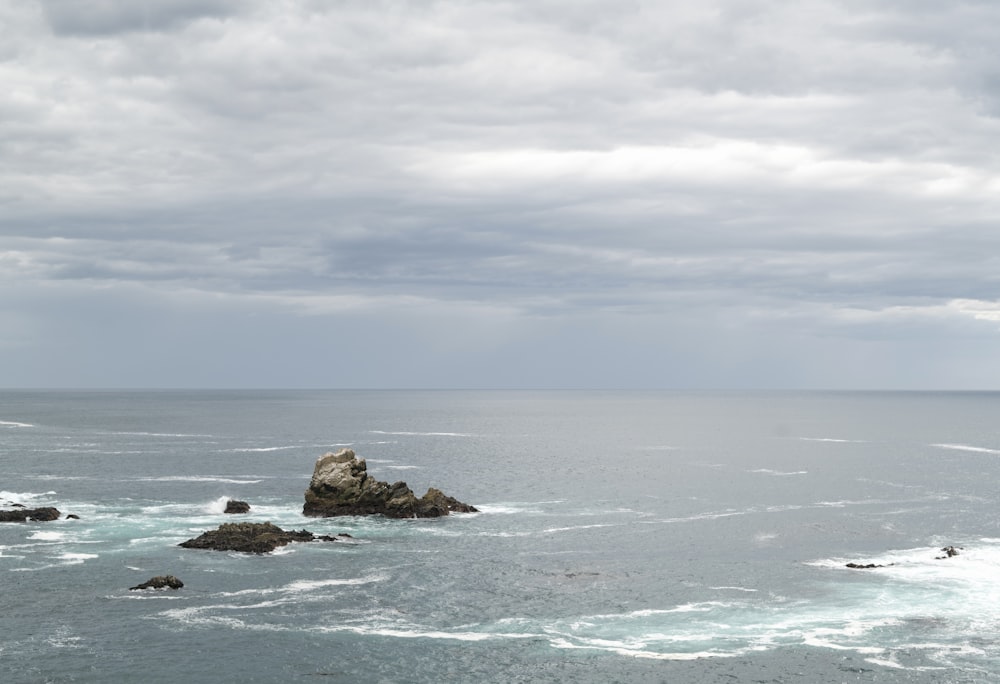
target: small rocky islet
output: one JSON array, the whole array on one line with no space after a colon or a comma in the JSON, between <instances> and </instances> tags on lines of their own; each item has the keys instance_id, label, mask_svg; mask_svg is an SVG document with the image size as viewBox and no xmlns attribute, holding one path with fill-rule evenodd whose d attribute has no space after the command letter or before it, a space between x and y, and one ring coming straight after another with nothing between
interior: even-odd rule
<instances>
[{"instance_id":1,"label":"small rocky islet","mask_svg":"<svg viewBox=\"0 0 1000 684\"><path fill-rule=\"evenodd\" d=\"M391 518L434 518L448 515L453 512L478 512L474 507L431 487L423 497L418 498L404 482L385 483L368 475L366 461L358 458L353 450L345 449L336 453L328 452L317 460L309 487L305 493L304 515L311 517L324 517L366 515L381 515ZM296 542L339 541L352 538L348 534L316 535L307 530L287 531L270 523L224 523L218 528L181 543L180 547L252 553L268 553L281 546ZM245 513L251 509L246 502L229 500L225 513Z\"/></svg>"},{"instance_id":2,"label":"small rocky islet","mask_svg":"<svg viewBox=\"0 0 1000 684\"><path fill-rule=\"evenodd\" d=\"M296 542L329 541L338 541L351 538L349 534L343 533L335 536L315 535L307 530L287 531L269 522L260 523L243 522L239 523L224 523L215 530L209 531L179 544L182 548L203 549L261 554L269 553L282 546Z\"/></svg>"},{"instance_id":3,"label":"small rocky islet","mask_svg":"<svg viewBox=\"0 0 1000 684\"><path fill-rule=\"evenodd\" d=\"M432 518L446 516L453 512L478 512L475 507L461 502L435 488L431 488L419 499L402 480L391 484L377 480L368 475L366 460L357 458L354 450L344 449L336 453L328 452L317 460L309 486L305 493L303 514L310 517L322 517L368 515L381 515L391 518Z\"/></svg>"}]
</instances>

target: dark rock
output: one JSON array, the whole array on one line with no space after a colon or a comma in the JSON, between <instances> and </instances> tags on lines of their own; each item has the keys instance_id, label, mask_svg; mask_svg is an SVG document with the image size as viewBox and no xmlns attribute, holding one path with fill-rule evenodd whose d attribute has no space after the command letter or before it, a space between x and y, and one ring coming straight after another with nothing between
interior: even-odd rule
<instances>
[{"instance_id":1,"label":"dark rock","mask_svg":"<svg viewBox=\"0 0 1000 684\"><path fill-rule=\"evenodd\" d=\"M322 541L335 542L342 541L346 539L353 539L352 535L345 533L340 533L334 536L324 535L316 535L314 538L315 541Z\"/></svg>"},{"instance_id":2,"label":"dark rock","mask_svg":"<svg viewBox=\"0 0 1000 684\"><path fill-rule=\"evenodd\" d=\"M0 522L25 522L29 520L34 521L51 521L56 520L61 516L60 512L55 507L44 507L33 509L29 509L22 507L18 507L13 510L0 510Z\"/></svg>"},{"instance_id":3,"label":"dark rock","mask_svg":"<svg viewBox=\"0 0 1000 684\"><path fill-rule=\"evenodd\" d=\"M225 514L238 514L249 513L250 509L250 505L247 502L235 500L228 500L224 512Z\"/></svg>"},{"instance_id":4,"label":"dark rock","mask_svg":"<svg viewBox=\"0 0 1000 684\"><path fill-rule=\"evenodd\" d=\"M941 549L947 555L934 558L938 560L950 558L959 555L959 550L965 550L961 547L948 546Z\"/></svg>"},{"instance_id":5,"label":"dark rock","mask_svg":"<svg viewBox=\"0 0 1000 684\"><path fill-rule=\"evenodd\" d=\"M380 514L392 518L419 518L444 516L452 512L478 512L473 506L463 503L431 487L422 498L417 498L405 483L401 481L391 484L367 476L365 459L357 459L353 450L345 449L335 454L331 452L324 455L317 460L309 487L306 491L303 512L306 516L321 517Z\"/></svg>"},{"instance_id":6,"label":"dark rock","mask_svg":"<svg viewBox=\"0 0 1000 684\"><path fill-rule=\"evenodd\" d=\"M846 567L854 569L869 569L889 567L895 564L884 565L871 563L867 564L860 564L851 562L846 564Z\"/></svg>"},{"instance_id":7,"label":"dark rock","mask_svg":"<svg viewBox=\"0 0 1000 684\"><path fill-rule=\"evenodd\" d=\"M156 576L143 583L133 587L130 587L129 591L151 589L160 589L167 588L175 590L183 587L185 585L179 579L172 575Z\"/></svg>"},{"instance_id":8,"label":"dark rock","mask_svg":"<svg viewBox=\"0 0 1000 684\"><path fill-rule=\"evenodd\" d=\"M281 546L294 542L304 542L313 541L316 537L310 532L305 530L295 531L286 531L268 522L263 523L224 523L216 530L203 533L199 537L182 542L179 546L186 548L232 551L261 554L270 552Z\"/></svg>"},{"instance_id":9,"label":"dark rock","mask_svg":"<svg viewBox=\"0 0 1000 684\"><path fill-rule=\"evenodd\" d=\"M67 520L71 519L75 520L79 520L80 519L78 515L74 514L70 514L66 516Z\"/></svg>"}]
</instances>

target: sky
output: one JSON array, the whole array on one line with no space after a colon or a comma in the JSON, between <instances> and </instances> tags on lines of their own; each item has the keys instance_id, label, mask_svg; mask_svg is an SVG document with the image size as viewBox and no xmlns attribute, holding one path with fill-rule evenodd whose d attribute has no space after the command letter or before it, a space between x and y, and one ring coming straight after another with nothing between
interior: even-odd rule
<instances>
[{"instance_id":1,"label":"sky","mask_svg":"<svg viewBox=\"0 0 1000 684\"><path fill-rule=\"evenodd\" d=\"M1000 4L989 0L660 0L452 0L21 0L0 2L0 387L451 388L633 388L1000 389Z\"/></svg>"}]
</instances>

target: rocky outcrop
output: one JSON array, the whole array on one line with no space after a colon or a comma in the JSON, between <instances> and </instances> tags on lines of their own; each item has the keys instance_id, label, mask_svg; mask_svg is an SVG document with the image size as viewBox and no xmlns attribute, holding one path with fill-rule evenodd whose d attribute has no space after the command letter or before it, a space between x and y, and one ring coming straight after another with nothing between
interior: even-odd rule
<instances>
[{"instance_id":1,"label":"rocky outcrop","mask_svg":"<svg viewBox=\"0 0 1000 684\"><path fill-rule=\"evenodd\" d=\"M477 512L475 508L432 488L421 498L417 498L403 481L390 484L376 480L367 474L365 459L357 459L353 450L345 449L337 453L327 453L317 460L309 487L305 493L304 515L315 517L380 514L392 518L416 518L439 517L454 512Z\"/></svg>"},{"instance_id":2,"label":"rocky outcrop","mask_svg":"<svg viewBox=\"0 0 1000 684\"><path fill-rule=\"evenodd\" d=\"M940 549L946 555L940 556L936 556L934 560L945 560L960 555L959 551L965 549L962 547L957 547L950 545ZM845 566L852 569L872 569L890 567L896 565L893 563L884 565L872 563L863 564L852 562L848 562Z\"/></svg>"},{"instance_id":3,"label":"rocky outcrop","mask_svg":"<svg viewBox=\"0 0 1000 684\"><path fill-rule=\"evenodd\" d=\"M224 513L227 514L240 514L249 513L250 509L250 505L246 502L231 499L227 501Z\"/></svg>"},{"instance_id":4,"label":"rocky outcrop","mask_svg":"<svg viewBox=\"0 0 1000 684\"><path fill-rule=\"evenodd\" d=\"M0 510L0 522L25 522L29 520L34 521L50 521L57 520L61 514L59 510L53 507L43 507L34 509L30 509L23 507L18 507L11 510Z\"/></svg>"},{"instance_id":5,"label":"rocky outcrop","mask_svg":"<svg viewBox=\"0 0 1000 684\"><path fill-rule=\"evenodd\" d=\"M186 548L244 552L261 554L273 551L277 548L295 542L326 541L337 541L351 536L345 534L334 537L326 535L316 535L306 530L286 531L268 522L263 523L224 523L215 530L207 532L193 539L180 543L179 546Z\"/></svg>"},{"instance_id":6,"label":"rocky outcrop","mask_svg":"<svg viewBox=\"0 0 1000 684\"><path fill-rule=\"evenodd\" d=\"M162 589L167 588L175 590L184 587L183 582L173 575L167 575L163 576L157 576L150 579L145 582L133 587L128 588L130 591L150 589Z\"/></svg>"}]
</instances>

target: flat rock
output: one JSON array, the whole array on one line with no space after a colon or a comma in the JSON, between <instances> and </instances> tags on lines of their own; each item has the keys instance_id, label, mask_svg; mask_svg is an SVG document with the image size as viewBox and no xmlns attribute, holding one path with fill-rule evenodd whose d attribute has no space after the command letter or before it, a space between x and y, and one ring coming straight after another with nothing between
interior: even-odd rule
<instances>
[{"instance_id":1,"label":"flat rock","mask_svg":"<svg viewBox=\"0 0 1000 684\"><path fill-rule=\"evenodd\" d=\"M347 537L351 535L317 536L306 530L286 531L268 522L262 523L224 523L215 530L206 532L195 538L183 542L178 545L185 548L243 552L260 554L272 552L277 548L295 542L326 541L337 541L341 537Z\"/></svg>"},{"instance_id":2,"label":"flat rock","mask_svg":"<svg viewBox=\"0 0 1000 684\"><path fill-rule=\"evenodd\" d=\"M32 509L19 506L11 510L0 510L0 522L25 522L29 520L34 521L50 521L57 520L61 514L59 510L53 507L43 507Z\"/></svg>"},{"instance_id":3,"label":"flat rock","mask_svg":"<svg viewBox=\"0 0 1000 684\"><path fill-rule=\"evenodd\" d=\"M184 587L183 582L173 575L166 575L164 576L157 576L152 578L141 584L129 588L130 591L150 589L162 589L167 588L175 590Z\"/></svg>"},{"instance_id":4,"label":"flat rock","mask_svg":"<svg viewBox=\"0 0 1000 684\"><path fill-rule=\"evenodd\" d=\"M349 515L369 515L378 514L393 518L424 518L445 516L452 512L478 512L473 506L461 502L432 487L419 499L402 480L391 484L374 479L367 474L366 460L357 458L353 450L345 449L337 453L329 452L317 460L309 487L305 493L304 515L315 517L325 517Z\"/></svg>"}]
</instances>

